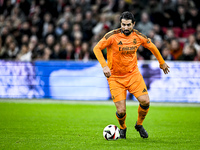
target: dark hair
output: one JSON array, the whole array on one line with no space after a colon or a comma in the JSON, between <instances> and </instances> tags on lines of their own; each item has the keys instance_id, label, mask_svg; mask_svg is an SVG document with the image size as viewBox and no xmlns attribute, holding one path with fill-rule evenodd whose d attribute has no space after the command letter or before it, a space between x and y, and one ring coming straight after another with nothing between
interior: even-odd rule
<instances>
[{"instance_id":1,"label":"dark hair","mask_svg":"<svg viewBox=\"0 0 200 150\"><path fill-rule=\"evenodd\" d=\"M126 11L122 13L120 17L120 23L122 19L131 20L132 20L132 23L136 22L135 21L134 15L130 12L128 11Z\"/></svg>"}]
</instances>

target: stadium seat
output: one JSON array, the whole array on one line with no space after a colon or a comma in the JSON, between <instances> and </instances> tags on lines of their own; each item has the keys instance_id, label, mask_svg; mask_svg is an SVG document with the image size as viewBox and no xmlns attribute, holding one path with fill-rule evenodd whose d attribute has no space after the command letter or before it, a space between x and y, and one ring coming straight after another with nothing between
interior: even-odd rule
<instances>
[{"instance_id":1,"label":"stadium seat","mask_svg":"<svg viewBox=\"0 0 200 150\"><path fill-rule=\"evenodd\" d=\"M173 27L172 29L174 32L175 37L178 37L176 38L181 37L182 33L182 29L179 27ZM169 28L166 27L162 27L162 31L166 34L166 33Z\"/></svg>"},{"instance_id":2,"label":"stadium seat","mask_svg":"<svg viewBox=\"0 0 200 150\"><path fill-rule=\"evenodd\" d=\"M193 28L189 28L184 30L183 29L182 36L184 38L186 38L190 35L195 33L197 31Z\"/></svg>"},{"instance_id":3,"label":"stadium seat","mask_svg":"<svg viewBox=\"0 0 200 150\"><path fill-rule=\"evenodd\" d=\"M182 29L179 27L175 27L171 28L173 29L175 36L176 37L180 37L182 33Z\"/></svg>"}]
</instances>

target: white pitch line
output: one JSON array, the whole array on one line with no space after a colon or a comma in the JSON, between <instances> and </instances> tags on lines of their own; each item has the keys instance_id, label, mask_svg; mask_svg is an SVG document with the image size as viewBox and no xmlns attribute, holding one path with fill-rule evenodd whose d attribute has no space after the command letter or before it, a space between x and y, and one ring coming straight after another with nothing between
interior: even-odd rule
<instances>
[{"instance_id":1,"label":"white pitch line","mask_svg":"<svg viewBox=\"0 0 200 150\"><path fill-rule=\"evenodd\" d=\"M19 103L36 104L34 103L43 104L74 104L72 105L76 104L89 105L87 104L94 105L113 105L114 107L114 104L112 100L104 101L88 101L82 100L84 101L76 100L61 100L43 99L0 99L0 103ZM180 103L170 102L172 103L166 102L152 102L151 101L150 106L160 106L181 107L200 107L200 103ZM127 100L126 104L128 105L126 106L136 106L140 104L137 101Z\"/></svg>"}]
</instances>

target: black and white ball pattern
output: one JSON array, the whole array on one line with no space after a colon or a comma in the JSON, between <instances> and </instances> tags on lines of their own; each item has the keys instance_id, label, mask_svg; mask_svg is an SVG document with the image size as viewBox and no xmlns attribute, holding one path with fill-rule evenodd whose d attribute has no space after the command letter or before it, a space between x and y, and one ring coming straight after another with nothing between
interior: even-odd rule
<instances>
[{"instance_id":1,"label":"black and white ball pattern","mask_svg":"<svg viewBox=\"0 0 200 150\"><path fill-rule=\"evenodd\" d=\"M120 135L119 132L119 128L117 126L113 125L109 125L105 127L103 131L103 137L107 140L117 140L118 139Z\"/></svg>"}]
</instances>

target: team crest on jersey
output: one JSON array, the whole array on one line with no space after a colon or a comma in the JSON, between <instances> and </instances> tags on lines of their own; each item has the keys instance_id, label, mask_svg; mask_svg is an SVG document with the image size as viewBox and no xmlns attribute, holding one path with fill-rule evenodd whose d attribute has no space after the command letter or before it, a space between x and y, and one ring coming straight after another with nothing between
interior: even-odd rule
<instances>
[{"instance_id":1,"label":"team crest on jersey","mask_svg":"<svg viewBox=\"0 0 200 150\"><path fill-rule=\"evenodd\" d=\"M133 39L133 44L136 44L137 42L137 40L135 39Z\"/></svg>"}]
</instances>

